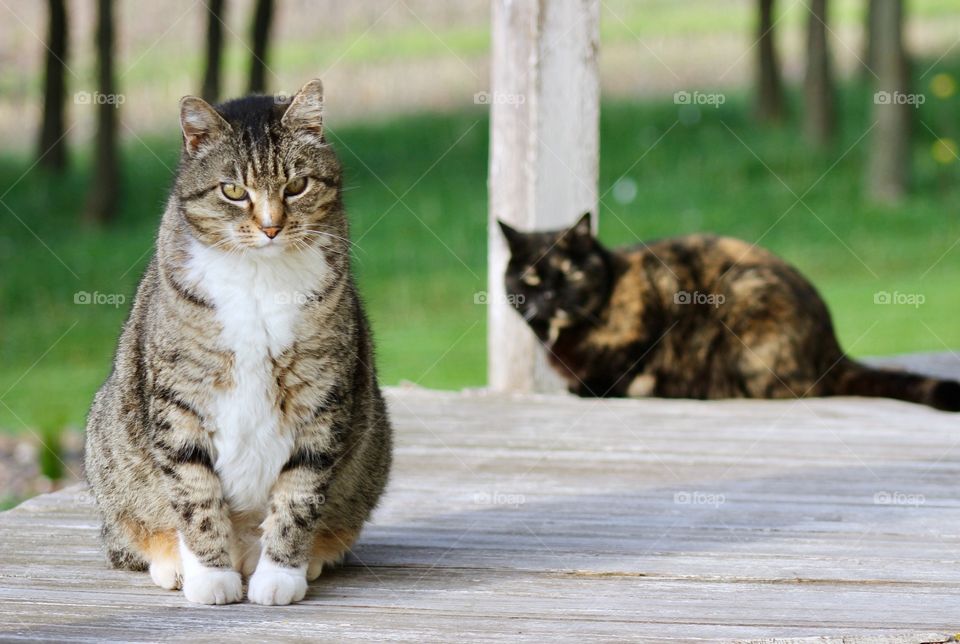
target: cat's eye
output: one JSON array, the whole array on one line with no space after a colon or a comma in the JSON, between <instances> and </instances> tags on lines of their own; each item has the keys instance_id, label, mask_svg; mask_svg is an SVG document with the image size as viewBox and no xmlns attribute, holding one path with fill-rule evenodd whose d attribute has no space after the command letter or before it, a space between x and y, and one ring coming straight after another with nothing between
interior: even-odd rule
<instances>
[{"instance_id":1,"label":"cat's eye","mask_svg":"<svg viewBox=\"0 0 960 644\"><path fill-rule=\"evenodd\" d=\"M234 183L221 183L221 191L225 197L233 201L241 201L246 199L248 195L246 189Z\"/></svg>"},{"instance_id":2,"label":"cat's eye","mask_svg":"<svg viewBox=\"0 0 960 644\"><path fill-rule=\"evenodd\" d=\"M297 177L290 180L284 188L284 196L294 196L302 193L306 188L309 180L305 177Z\"/></svg>"},{"instance_id":3,"label":"cat's eye","mask_svg":"<svg viewBox=\"0 0 960 644\"><path fill-rule=\"evenodd\" d=\"M541 282L540 277L535 273L531 271L526 271L522 277L522 281L529 286L538 286Z\"/></svg>"}]
</instances>

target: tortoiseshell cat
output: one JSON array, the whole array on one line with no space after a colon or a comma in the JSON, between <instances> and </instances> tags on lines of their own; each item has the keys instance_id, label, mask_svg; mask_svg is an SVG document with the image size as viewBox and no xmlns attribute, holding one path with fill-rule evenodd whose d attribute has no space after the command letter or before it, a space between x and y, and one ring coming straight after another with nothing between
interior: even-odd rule
<instances>
[{"instance_id":1,"label":"tortoiseshell cat","mask_svg":"<svg viewBox=\"0 0 960 644\"><path fill-rule=\"evenodd\" d=\"M249 576L248 599L259 604L286 604L303 599L308 584L325 565L337 562L352 545L385 486L391 459L391 429L376 378L370 332L351 274L347 220L341 199L341 165L323 137L321 83L312 80L288 103L270 96L251 96L212 107L197 97L185 97L180 104L183 149L175 183L160 225L155 254L142 279L119 342L112 373L95 397L87 423L86 474L97 501L108 556L114 567L149 571L154 582L164 589L182 588L188 601L209 604L231 603L242 599L242 576Z\"/></svg>"},{"instance_id":2,"label":"tortoiseshell cat","mask_svg":"<svg viewBox=\"0 0 960 644\"><path fill-rule=\"evenodd\" d=\"M847 358L839 346L826 305L813 287L798 271L770 253L737 239L704 235L671 238L635 248L608 250L591 234L589 212L571 228L557 231L521 233L500 221L512 255L505 275L506 289L513 304L547 348L551 365L566 379L571 392L585 397L772 398L842 395L892 397L945 410L960 411L960 383L901 372L873 369Z\"/></svg>"}]
</instances>

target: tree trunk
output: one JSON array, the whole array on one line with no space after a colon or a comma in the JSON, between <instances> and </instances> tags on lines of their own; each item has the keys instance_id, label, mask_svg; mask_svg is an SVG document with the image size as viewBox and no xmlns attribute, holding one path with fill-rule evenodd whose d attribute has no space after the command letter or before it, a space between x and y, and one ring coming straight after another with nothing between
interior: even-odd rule
<instances>
[{"instance_id":1,"label":"tree trunk","mask_svg":"<svg viewBox=\"0 0 960 644\"><path fill-rule=\"evenodd\" d=\"M117 116L119 101L114 82L114 45L113 0L97 0L98 13L96 30L97 76L98 89L93 96L93 103L97 113L97 126L95 138L95 155L93 179L85 210L85 220L97 223L107 222L115 218L118 203L119 175L117 163Z\"/></svg>"},{"instance_id":2,"label":"tree trunk","mask_svg":"<svg viewBox=\"0 0 960 644\"><path fill-rule=\"evenodd\" d=\"M804 88L805 108L805 129L807 134L817 146L824 147L832 142L835 130L835 91L831 73L827 39L826 18L827 20L826 0L810 0L807 37L807 63Z\"/></svg>"},{"instance_id":3,"label":"tree trunk","mask_svg":"<svg viewBox=\"0 0 960 644\"><path fill-rule=\"evenodd\" d=\"M66 142L64 138L64 113L66 93L65 80L68 29L65 0L49 0L49 25L45 65L44 96L43 112L39 142L38 158L41 164L49 169L60 170L66 166L67 157Z\"/></svg>"},{"instance_id":4,"label":"tree trunk","mask_svg":"<svg viewBox=\"0 0 960 644\"><path fill-rule=\"evenodd\" d=\"M777 122L782 120L784 115L784 103L782 83L780 75L779 64L775 48L773 28L773 0L759 0L758 51L759 55L758 68L758 86L756 110L757 118L762 122Z\"/></svg>"},{"instance_id":5,"label":"tree trunk","mask_svg":"<svg viewBox=\"0 0 960 644\"><path fill-rule=\"evenodd\" d=\"M867 5L864 26L864 36L863 65L862 72L865 78L872 78L876 72L875 69L877 61L877 50L875 40L877 12L877 6L880 0L867 0Z\"/></svg>"},{"instance_id":6,"label":"tree trunk","mask_svg":"<svg viewBox=\"0 0 960 644\"><path fill-rule=\"evenodd\" d=\"M875 39L877 60L875 71L879 78L874 96L874 129L872 147L868 170L868 193L873 199L883 202L895 202L905 194L908 185L910 161L909 156L910 116L908 67L902 38L903 0L878 0L877 7Z\"/></svg>"},{"instance_id":7,"label":"tree trunk","mask_svg":"<svg viewBox=\"0 0 960 644\"><path fill-rule=\"evenodd\" d=\"M206 58L205 69L201 93L202 97L207 101L213 103L218 102L220 95L221 73L221 60L223 45L223 18L225 6L225 0L208 0L207 4L208 20L207 27Z\"/></svg>"},{"instance_id":8,"label":"tree trunk","mask_svg":"<svg viewBox=\"0 0 960 644\"><path fill-rule=\"evenodd\" d=\"M251 27L252 53L249 80L249 93L265 93L266 85L265 77L267 69L266 63L269 35L273 14L273 0L257 0Z\"/></svg>"}]
</instances>

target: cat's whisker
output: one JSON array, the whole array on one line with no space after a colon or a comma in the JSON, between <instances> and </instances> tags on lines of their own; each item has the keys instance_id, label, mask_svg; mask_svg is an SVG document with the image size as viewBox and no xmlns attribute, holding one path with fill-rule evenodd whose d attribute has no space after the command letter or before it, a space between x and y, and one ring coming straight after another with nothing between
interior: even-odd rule
<instances>
[{"instance_id":1,"label":"cat's whisker","mask_svg":"<svg viewBox=\"0 0 960 644\"><path fill-rule=\"evenodd\" d=\"M355 248L363 250L358 244L347 238L324 231L314 230L316 229L299 228L298 231L309 234L324 236L346 243Z\"/></svg>"},{"instance_id":2,"label":"cat's whisker","mask_svg":"<svg viewBox=\"0 0 960 644\"><path fill-rule=\"evenodd\" d=\"M305 226L301 226L296 229L300 231L327 236L353 245L357 244L348 238L341 236L331 232L318 229L310 228Z\"/></svg>"},{"instance_id":3,"label":"cat's whisker","mask_svg":"<svg viewBox=\"0 0 960 644\"><path fill-rule=\"evenodd\" d=\"M297 247L301 252L306 251L314 254L319 258L326 262L327 258L324 253L328 252L339 257L350 257L350 252L328 247L320 247L320 248L308 243L302 239L296 239Z\"/></svg>"},{"instance_id":4,"label":"cat's whisker","mask_svg":"<svg viewBox=\"0 0 960 644\"><path fill-rule=\"evenodd\" d=\"M300 241L309 249L315 252L324 251L343 256L349 256L350 253L349 249L344 249L331 246L309 244L306 240L301 239Z\"/></svg>"}]
</instances>

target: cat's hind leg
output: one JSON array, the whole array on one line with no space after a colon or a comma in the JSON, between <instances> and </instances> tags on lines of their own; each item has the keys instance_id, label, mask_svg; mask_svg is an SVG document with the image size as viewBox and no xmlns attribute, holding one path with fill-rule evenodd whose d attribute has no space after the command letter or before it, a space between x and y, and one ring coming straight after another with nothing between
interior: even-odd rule
<instances>
[{"instance_id":1,"label":"cat's hind leg","mask_svg":"<svg viewBox=\"0 0 960 644\"><path fill-rule=\"evenodd\" d=\"M359 535L359 530L325 530L316 535L311 552L311 556L306 575L308 581L313 581L319 577L324 568L334 566L342 562L345 556Z\"/></svg>"},{"instance_id":2,"label":"cat's hind leg","mask_svg":"<svg viewBox=\"0 0 960 644\"><path fill-rule=\"evenodd\" d=\"M137 548L149 564L148 570L152 580L159 587L168 590L175 590L181 588L183 572L181 559L179 553L177 535L174 530L151 531L144 528L140 528L135 531L135 541Z\"/></svg>"},{"instance_id":3,"label":"cat's hind leg","mask_svg":"<svg viewBox=\"0 0 960 644\"><path fill-rule=\"evenodd\" d=\"M105 520L101 530L102 539L105 546L107 557L112 567L117 569L139 571L147 570L149 563L133 546L130 537L122 527L114 526L110 521Z\"/></svg>"},{"instance_id":4,"label":"cat's hind leg","mask_svg":"<svg viewBox=\"0 0 960 644\"><path fill-rule=\"evenodd\" d=\"M151 530L133 521L122 521L115 525L104 524L103 534L108 554L114 567L132 570L148 570L153 581L157 586L169 590L181 588L182 567L178 549L177 537L174 530Z\"/></svg>"},{"instance_id":5,"label":"cat's hind leg","mask_svg":"<svg viewBox=\"0 0 960 644\"><path fill-rule=\"evenodd\" d=\"M817 380L791 339L773 336L754 338L747 335L745 344L738 363L741 391L736 393L748 398L779 399L795 399L810 395L817 395L815 388Z\"/></svg>"},{"instance_id":6,"label":"cat's hind leg","mask_svg":"<svg viewBox=\"0 0 960 644\"><path fill-rule=\"evenodd\" d=\"M149 560L149 570L151 578L157 586L169 590L179 589L182 585L183 569L179 551L177 535L173 529L168 531L152 533L146 539L142 547Z\"/></svg>"}]
</instances>

